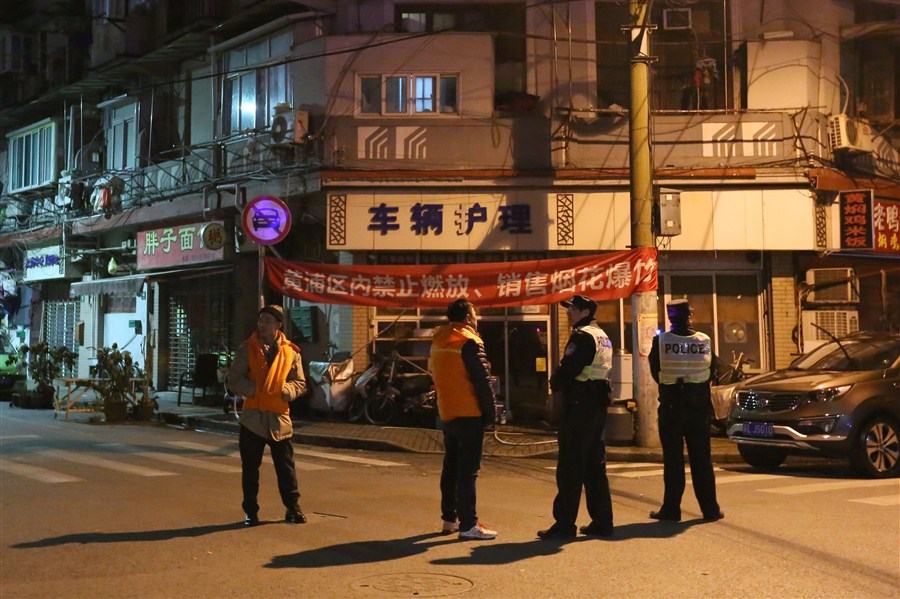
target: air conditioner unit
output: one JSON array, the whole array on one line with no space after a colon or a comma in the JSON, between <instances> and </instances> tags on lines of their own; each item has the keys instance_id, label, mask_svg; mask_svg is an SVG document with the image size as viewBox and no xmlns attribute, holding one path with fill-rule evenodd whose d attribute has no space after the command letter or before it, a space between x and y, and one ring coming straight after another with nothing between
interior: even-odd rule
<instances>
[{"instance_id":1,"label":"air conditioner unit","mask_svg":"<svg viewBox=\"0 0 900 599\"><path fill-rule=\"evenodd\" d=\"M688 30L692 29L692 12L690 8L668 8L663 10L663 30Z\"/></svg>"},{"instance_id":2,"label":"air conditioner unit","mask_svg":"<svg viewBox=\"0 0 900 599\"><path fill-rule=\"evenodd\" d=\"M806 274L806 284L812 288L805 299L807 303L820 304L842 304L859 302L859 295L856 286L856 276L853 268L827 268L823 269L809 269Z\"/></svg>"},{"instance_id":3,"label":"air conditioner unit","mask_svg":"<svg viewBox=\"0 0 900 599\"><path fill-rule=\"evenodd\" d=\"M305 142L309 127L309 113L305 111L287 111L276 114L273 119L271 130L271 135L273 143L284 143L293 142L300 143Z\"/></svg>"},{"instance_id":4,"label":"air conditioner unit","mask_svg":"<svg viewBox=\"0 0 900 599\"><path fill-rule=\"evenodd\" d=\"M830 145L833 152L872 152L874 147L872 131L868 123L862 120L853 118L845 114L840 114L829 117L828 124L828 132Z\"/></svg>"},{"instance_id":5,"label":"air conditioner unit","mask_svg":"<svg viewBox=\"0 0 900 599\"><path fill-rule=\"evenodd\" d=\"M857 310L803 310L801 314L802 337L803 343L801 351L805 353L833 340L825 331L830 333L835 337L840 338L859 330L859 319ZM824 331L812 325L820 326Z\"/></svg>"}]
</instances>

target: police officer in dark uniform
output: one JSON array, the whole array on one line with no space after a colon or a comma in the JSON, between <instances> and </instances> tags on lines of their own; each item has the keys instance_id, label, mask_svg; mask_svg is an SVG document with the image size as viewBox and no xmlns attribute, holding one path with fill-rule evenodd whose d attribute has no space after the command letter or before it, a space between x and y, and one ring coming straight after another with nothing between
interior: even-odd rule
<instances>
[{"instance_id":1,"label":"police officer in dark uniform","mask_svg":"<svg viewBox=\"0 0 900 599\"><path fill-rule=\"evenodd\" d=\"M587 509L592 520L589 525L580 527L582 534L594 536L611 536L613 529L612 504L606 470L605 445L602 438L611 392L608 376L612 360L612 345L607 335L593 319L598 303L582 295L578 295L560 304L566 308L569 321L573 328L560 363L551 376L550 383L555 394L563 399L563 409L558 436L558 458L556 472L558 492L553 504L554 525L537 533L541 539L562 539L575 537L577 516L583 487L585 492Z\"/></svg>"},{"instance_id":2,"label":"police officer in dark uniform","mask_svg":"<svg viewBox=\"0 0 900 599\"><path fill-rule=\"evenodd\" d=\"M660 509L650 513L650 517L658 520L681 521L681 501L685 486L683 444L687 444L692 481L695 494L705 520L714 521L725 517L717 502L710 444L710 428L711 412L710 381L714 379L715 366L709 336L691 329L692 310L686 298L667 303L667 313L671 324L670 331L659 334L653 340L649 359L651 374L659 386L658 423L664 463L664 500Z\"/></svg>"}]
</instances>

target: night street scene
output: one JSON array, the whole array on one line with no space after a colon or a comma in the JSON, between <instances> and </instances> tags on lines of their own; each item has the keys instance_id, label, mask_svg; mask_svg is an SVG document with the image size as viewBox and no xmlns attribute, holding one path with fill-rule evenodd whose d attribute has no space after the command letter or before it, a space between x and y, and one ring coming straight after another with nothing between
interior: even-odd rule
<instances>
[{"instance_id":1,"label":"night street scene","mask_svg":"<svg viewBox=\"0 0 900 599\"><path fill-rule=\"evenodd\" d=\"M886 0L0 0L0 598L326 598L897 598L900 579L900 1Z\"/></svg>"}]
</instances>

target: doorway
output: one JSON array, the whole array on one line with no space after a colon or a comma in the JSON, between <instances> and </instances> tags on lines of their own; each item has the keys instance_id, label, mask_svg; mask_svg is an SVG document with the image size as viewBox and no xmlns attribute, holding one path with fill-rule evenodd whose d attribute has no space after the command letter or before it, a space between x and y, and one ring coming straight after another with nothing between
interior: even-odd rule
<instances>
[{"instance_id":1,"label":"doorway","mask_svg":"<svg viewBox=\"0 0 900 599\"><path fill-rule=\"evenodd\" d=\"M478 324L479 334L483 339L488 359L491 363L492 374L500 378L500 393L513 422L548 420L549 395L548 390L548 370L549 366L548 343L549 322L545 315L537 318L510 317L500 320L485 316Z\"/></svg>"}]
</instances>

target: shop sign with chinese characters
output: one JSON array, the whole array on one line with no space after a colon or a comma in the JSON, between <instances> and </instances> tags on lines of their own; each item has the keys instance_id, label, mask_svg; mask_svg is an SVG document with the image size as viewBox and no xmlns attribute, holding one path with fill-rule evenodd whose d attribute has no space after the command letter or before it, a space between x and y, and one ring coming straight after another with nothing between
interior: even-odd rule
<instances>
[{"instance_id":1,"label":"shop sign with chinese characters","mask_svg":"<svg viewBox=\"0 0 900 599\"><path fill-rule=\"evenodd\" d=\"M877 252L884 252L900 255L900 202L885 200L875 197L873 203L873 214L872 218L874 238L874 247Z\"/></svg>"},{"instance_id":2,"label":"shop sign with chinese characters","mask_svg":"<svg viewBox=\"0 0 900 599\"><path fill-rule=\"evenodd\" d=\"M856 250L864 249L882 253L900 254L900 202L874 197L873 190L853 190L839 192L841 249Z\"/></svg>"},{"instance_id":3,"label":"shop sign with chinese characters","mask_svg":"<svg viewBox=\"0 0 900 599\"><path fill-rule=\"evenodd\" d=\"M497 307L554 304L579 293L598 300L625 298L635 293L655 291L658 287L656 248L640 248L633 250L567 258L517 262L388 266L384 265L345 265L293 262L271 258L264 260L269 284L283 295L316 303L333 303L365 306L443 308L457 298L467 298L479 307Z\"/></svg>"},{"instance_id":4,"label":"shop sign with chinese characters","mask_svg":"<svg viewBox=\"0 0 900 599\"><path fill-rule=\"evenodd\" d=\"M226 245L226 231L221 221L214 221L179 225L137 232L137 266L139 270L219 261L224 259L224 249Z\"/></svg>"},{"instance_id":5,"label":"shop sign with chinese characters","mask_svg":"<svg viewBox=\"0 0 900 599\"><path fill-rule=\"evenodd\" d=\"M333 250L420 251L527 251L581 250L590 251L620 249L630 244L630 201L628 193L550 193L540 190L517 190L488 193L414 191L394 192L379 191L367 192L353 191L328 194L328 248Z\"/></svg>"}]
</instances>

